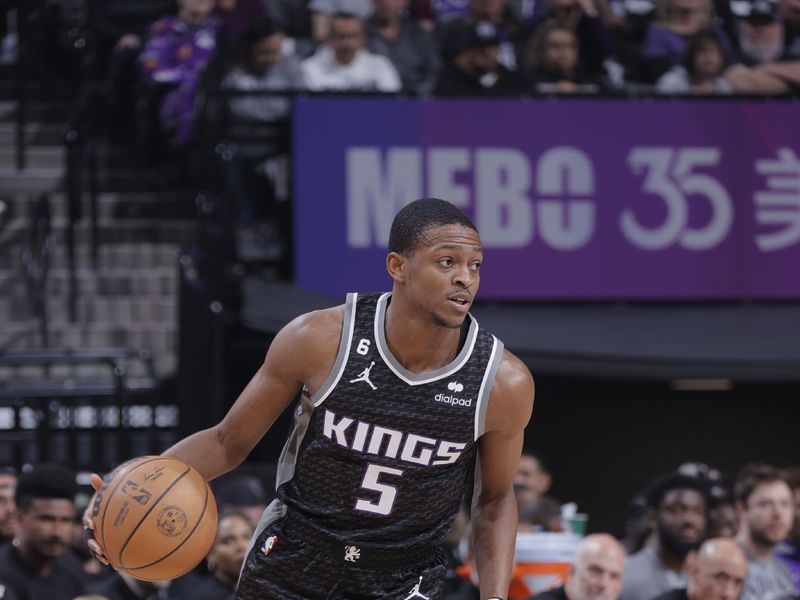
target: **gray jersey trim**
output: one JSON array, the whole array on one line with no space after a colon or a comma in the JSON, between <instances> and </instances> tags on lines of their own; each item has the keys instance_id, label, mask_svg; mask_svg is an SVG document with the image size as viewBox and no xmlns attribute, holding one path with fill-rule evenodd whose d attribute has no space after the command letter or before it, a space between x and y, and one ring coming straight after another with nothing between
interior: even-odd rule
<instances>
[{"instance_id":1,"label":"gray jersey trim","mask_svg":"<svg viewBox=\"0 0 800 600\"><path fill-rule=\"evenodd\" d=\"M264 511L252 536L245 554L245 559L242 564L239 577L241 578L241 574L247 561L246 559L252 551L259 536L272 524L286 515L287 509L286 505L282 503L280 499L275 499Z\"/></svg>"},{"instance_id":2,"label":"gray jersey trim","mask_svg":"<svg viewBox=\"0 0 800 600\"><path fill-rule=\"evenodd\" d=\"M429 383L448 376L459 370L469 360L478 336L478 322L469 314L470 324L465 342L461 351L451 363L433 371L417 374L410 372L401 365L390 352L385 336L385 321L387 302L392 293L388 292L380 297L377 303L374 326L374 335L380 356L390 369L402 380L409 385L419 385Z\"/></svg>"},{"instance_id":3,"label":"gray jersey trim","mask_svg":"<svg viewBox=\"0 0 800 600\"><path fill-rule=\"evenodd\" d=\"M311 397L315 407L319 406L333 390L338 383L344 371L349 353L352 340L355 323L355 312L357 301L357 293L348 293L346 299L346 304L339 350L337 356L336 361L328 377L321 387Z\"/></svg>"},{"instance_id":4,"label":"gray jersey trim","mask_svg":"<svg viewBox=\"0 0 800 600\"><path fill-rule=\"evenodd\" d=\"M486 415L488 410L489 400L498 367L502 358L503 352L504 344L493 335L493 345L492 350L486 370L479 391L475 413L475 432L474 436L475 442L485 432L486 422Z\"/></svg>"},{"instance_id":5,"label":"gray jersey trim","mask_svg":"<svg viewBox=\"0 0 800 600\"><path fill-rule=\"evenodd\" d=\"M278 462L276 478L276 489L293 478L294 473L301 445L309 427L310 422L315 406L305 387L301 394L300 402L295 410L294 421L294 426L291 433L284 446Z\"/></svg>"}]
</instances>

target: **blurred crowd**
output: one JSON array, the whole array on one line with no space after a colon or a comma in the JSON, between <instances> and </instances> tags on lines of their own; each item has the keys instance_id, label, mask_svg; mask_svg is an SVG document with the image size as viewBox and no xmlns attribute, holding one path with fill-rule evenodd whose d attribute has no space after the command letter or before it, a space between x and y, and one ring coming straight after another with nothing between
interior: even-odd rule
<instances>
[{"instance_id":1,"label":"blurred crowd","mask_svg":"<svg viewBox=\"0 0 800 600\"><path fill-rule=\"evenodd\" d=\"M508 598L514 600L797 600L800 596L800 466L782 470L767 464L746 464L731 482L708 464L690 463L652 479L630 502L621 539L608 532L586 532L587 516L577 512L575 503L563 504L549 494L553 477L540 457L528 453L521 458L514 486L519 509L517 561ZM76 474L64 467L43 463L17 473L11 469L0 470L0 599L18 600L231 600L250 540L263 510L276 496L253 472L234 472L213 483L220 515L216 539L205 561L190 573L172 581L144 582L106 568L89 554L84 538L81 515L90 498L91 489L77 485ZM465 507L456 519L444 549L448 562L447 600L480 599L469 540L469 510ZM565 562L561 571L553 564L530 565L530 550L543 550L559 538L572 548L566 562L553 556L539 563Z\"/></svg>"},{"instance_id":2,"label":"blurred crowd","mask_svg":"<svg viewBox=\"0 0 800 600\"><path fill-rule=\"evenodd\" d=\"M426 97L646 94L688 95L754 94L761 95L794 94L800 89L800 0L0 0L0 63L11 63L23 56L47 76L81 89L77 94L91 108L73 111L87 114L93 136L134 149L142 164L191 163L185 154L214 147L225 161L225 181L215 187L232 200L240 259L275 259L285 255L284 201L289 198L288 133L282 128L260 129L289 120L292 95L299 93L397 94ZM235 144L220 144L231 124L238 125ZM195 170L206 176L212 170L203 161ZM198 186L214 191L215 185L201 182Z\"/></svg>"}]
</instances>

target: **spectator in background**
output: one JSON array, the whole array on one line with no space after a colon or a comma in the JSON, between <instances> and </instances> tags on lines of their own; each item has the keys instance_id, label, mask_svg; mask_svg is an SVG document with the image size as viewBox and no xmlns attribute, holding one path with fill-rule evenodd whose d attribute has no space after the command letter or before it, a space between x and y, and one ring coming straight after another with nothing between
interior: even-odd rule
<instances>
[{"instance_id":1,"label":"spectator in background","mask_svg":"<svg viewBox=\"0 0 800 600\"><path fill-rule=\"evenodd\" d=\"M724 76L731 84L735 92L740 93L774 95L800 92L800 60L766 63L750 67L739 65L733 65L725 71Z\"/></svg>"},{"instance_id":2,"label":"spectator in background","mask_svg":"<svg viewBox=\"0 0 800 600\"><path fill-rule=\"evenodd\" d=\"M519 68L527 41L532 31L530 24L522 23L516 19L508 5L508 0L469 0L469 7L468 20L475 24L486 22L493 24L497 32L499 43L498 61L506 68L513 71Z\"/></svg>"},{"instance_id":3,"label":"spectator in background","mask_svg":"<svg viewBox=\"0 0 800 600\"><path fill-rule=\"evenodd\" d=\"M631 500L626 507L624 529L625 535L621 542L625 550L627 555L632 555L640 551L646 544L653 531L653 525L647 504L646 494L642 493L638 493Z\"/></svg>"},{"instance_id":4,"label":"spectator in background","mask_svg":"<svg viewBox=\"0 0 800 600\"><path fill-rule=\"evenodd\" d=\"M135 70L136 58L141 51L148 26L159 18L175 11L175 0L89 0L88 11L94 49L96 76L102 83L101 93L105 100L104 126L112 142L118 143L131 137L133 133L135 93Z\"/></svg>"},{"instance_id":5,"label":"spectator in background","mask_svg":"<svg viewBox=\"0 0 800 600\"><path fill-rule=\"evenodd\" d=\"M601 19L596 8L597 4L605 4L605 0L546 0L546 12L537 24L534 36L545 23L556 23L571 30L574 34L578 41L577 51L581 64L587 72L595 77L600 77L606 73L605 63L614 54L612 36Z\"/></svg>"},{"instance_id":6,"label":"spectator in background","mask_svg":"<svg viewBox=\"0 0 800 600\"><path fill-rule=\"evenodd\" d=\"M794 57L785 50L784 39L785 29L777 2L770 0L756 0L750 4L747 16L738 21L738 42L741 62L748 66L752 66L773 61L788 60L799 57L800 53Z\"/></svg>"},{"instance_id":7,"label":"spectator in background","mask_svg":"<svg viewBox=\"0 0 800 600\"><path fill-rule=\"evenodd\" d=\"M556 499L549 496L542 496L529 501L525 504L519 507L519 511L518 532L563 532L564 528L562 523L561 512L561 505Z\"/></svg>"},{"instance_id":8,"label":"spectator in background","mask_svg":"<svg viewBox=\"0 0 800 600\"><path fill-rule=\"evenodd\" d=\"M298 60L283 53L285 34L270 18L263 18L253 22L240 38L241 52L243 62L232 69L224 79L223 88L249 92L265 92L265 96L251 96L233 97L230 101L230 109L235 117L242 120L263 121L271 121L288 118L291 105L291 97L283 96L269 97L268 92L300 91L306 88L304 76Z\"/></svg>"},{"instance_id":9,"label":"spectator in background","mask_svg":"<svg viewBox=\"0 0 800 600\"><path fill-rule=\"evenodd\" d=\"M5 544L12 541L16 533L18 522L17 508L14 500L17 483L17 475L15 470L9 467L0 468L0 545Z\"/></svg>"},{"instance_id":10,"label":"spectator in background","mask_svg":"<svg viewBox=\"0 0 800 600\"><path fill-rule=\"evenodd\" d=\"M175 587L180 590L175 595L180 598L190 598L194 600L225 600L233 597L241 568L255 527L247 514L235 513L223 513L218 522L217 535L206 559L209 574L204 576L194 576L181 586L179 582Z\"/></svg>"},{"instance_id":11,"label":"spectator in background","mask_svg":"<svg viewBox=\"0 0 800 600\"><path fill-rule=\"evenodd\" d=\"M365 22L372 16L374 8L372 0L309 0L308 9L310 11L312 40L318 43L328 42L331 32L333 20L336 15L343 14L353 15Z\"/></svg>"},{"instance_id":12,"label":"spectator in background","mask_svg":"<svg viewBox=\"0 0 800 600\"><path fill-rule=\"evenodd\" d=\"M367 46L371 51L389 58L397 70L401 80L403 91L414 94L426 95L431 93L441 67L439 54L434 36L410 19L408 15L408 0L373 0L374 12L372 19L367 23Z\"/></svg>"},{"instance_id":13,"label":"spectator in background","mask_svg":"<svg viewBox=\"0 0 800 600\"><path fill-rule=\"evenodd\" d=\"M74 473L65 468L53 465L39 465L20 475L16 491L15 501L19 512L19 524L14 541L0 548L0 580L7 584L18 598L28 600L70 600L84 592L84 579L78 563L67 554L72 536L75 513L74 497L78 491Z\"/></svg>"},{"instance_id":14,"label":"spectator in background","mask_svg":"<svg viewBox=\"0 0 800 600\"><path fill-rule=\"evenodd\" d=\"M151 25L144 49L138 59L142 78L154 88L158 99L158 114L162 130L170 135L172 144L176 146L184 146L192 139L195 117L195 98L207 65L217 53L220 22L211 16L215 0L179 0L178 16L165 16Z\"/></svg>"},{"instance_id":15,"label":"spectator in background","mask_svg":"<svg viewBox=\"0 0 800 600\"><path fill-rule=\"evenodd\" d=\"M625 600L647 600L661 593L685 586L687 582L686 567L686 558L689 552L698 548L705 538L707 525L707 487L705 482L697 478L674 472L658 478L651 486L647 495L647 502L654 525L654 533L650 544L629 558L625 566L624 585L620 599Z\"/></svg>"},{"instance_id":16,"label":"spectator in background","mask_svg":"<svg viewBox=\"0 0 800 600\"><path fill-rule=\"evenodd\" d=\"M579 63L579 42L573 30L556 22L544 22L536 31L532 39L528 53L526 63L533 86L539 93L598 93L601 88L598 80L585 72Z\"/></svg>"},{"instance_id":17,"label":"spectator in background","mask_svg":"<svg viewBox=\"0 0 800 600\"><path fill-rule=\"evenodd\" d=\"M792 491L779 470L772 466L763 464L748 464L741 470L734 487L734 493L740 518L740 529L736 539L748 555L748 572L741 600L772 600L794 593L795 589L791 574L783 562L776 557L775 550L779 543L785 539L792 527L794 508L794 500Z\"/></svg>"},{"instance_id":18,"label":"spectator in background","mask_svg":"<svg viewBox=\"0 0 800 600\"><path fill-rule=\"evenodd\" d=\"M623 583L623 574L625 562L625 553L619 542L609 534L593 534L584 538L579 546L567 580L564 586L532 596L529 600L618 600Z\"/></svg>"},{"instance_id":19,"label":"spectator in background","mask_svg":"<svg viewBox=\"0 0 800 600\"><path fill-rule=\"evenodd\" d=\"M235 204L239 226L236 233L239 259L269 259L278 257L282 251L282 240L275 223L275 201L283 202L288 200L288 147L282 140L254 139L238 143L226 162L227 188ZM291 106L291 97L279 93L300 91L306 88L305 80L299 61L283 52L285 35L271 19L265 18L253 22L241 39L241 52L244 62L233 69L223 80L223 88L247 92L264 92L264 95L233 96L228 103L234 119L241 124L271 123L289 119Z\"/></svg>"},{"instance_id":20,"label":"spectator in background","mask_svg":"<svg viewBox=\"0 0 800 600\"><path fill-rule=\"evenodd\" d=\"M687 588L672 590L658 596L652 600L738 600L747 572L747 560L743 551L734 541L723 538L715 538L705 541L696 554L692 552L687 563L689 578Z\"/></svg>"},{"instance_id":21,"label":"spectator in background","mask_svg":"<svg viewBox=\"0 0 800 600\"><path fill-rule=\"evenodd\" d=\"M256 476L240 474L235 474L220 481L215 487L215 495L220 513L233 512L243 514L249 518L254 527L257 525L266 507L273 498L269 497L261 481Z\"/></svg>"},{"instance_id":22,"label":"spectator in background","mask_svg":"<svg viewBox=\"0 0 800 600\"><path fill-rule=\"evenodd\" d=\"M371 53L365 47L365 25L363 20L357 15L340 13L332 17L330 35L326 43L320 46L315 54L302 62L302 67L309 89L317 91L357 91L398 92L401 88L401 81L396 69L386 57Z\"/></svg>"},{"instance_id":23,"label":"spectator in background","mask_svg":"<svg viewBox=\"0 0 800 600\"><path fill-rule=\"evenodd\" d=\"M794 58L800 58L800 0L778 0L780 12L784 25L784 44L788 55Z\"/></svg>"},{"instance_id":24,"label":"spectator in background","mask_svg":"<svg viewBox=\"0 0 800 600\"><path fill-rule=\"evenodd\" d=\"M216 0L216 6L211 14L221 22L227 38L226 47L234 48L245 32L254 22L267 16L267 12L262 0ZM235 56L234 60L238 60L243 57Z\"/></svg>"},{"instance_id":25,"label":"spectator in background","mask_svg":"<svg viewBox=\"0 0 800 600\"><path fill-rule=\"evenodd\" d=\"M644 81L650 83L657 81L660 76L679 63L684 55L688 41L693 36L705 31L710 31L717 35L726 55L732 55L732 46L727 36L721 28L713 23L713 7L712 0L659 0L657 11L657 21L648 28L641 48L642 62L642 71L638 76Z\"/></svg>"},{"instance_id":26,"label":"spectator in background","mask_svg":"<svg viewBox=\"0 0 800 600\"><path fill-rule=\"evenodd\" d=\"M524 453L520 458L517 467L514 483L514 489L518 504L518 506L542 496L548 492L552 484L552 476L547 466L541 457L531 453Z\"/></svg>"},{"instance_id":27,"label":"spectator in background","mask_svg":"<svg viewBox=\"0 0 800 600\"><path fill-rule=\"evenodd\" d=\"M724 494L717 496L712 496L709 511L709 524L708 533L709 537L720 537L731 538L735 537L738 531L739 525L738 517L733 499L729 492L725 490Z\"/></svg>"},{"instance_id":28,"label":"spectator in background","mask_svg":"<svg viewBox=\"0 0 800 600\"><path fill-rule=\"evenodd\" d=\"M499 60L501 43L499 34L493 23L486 21L475 24L468 19L454 19L445 25L440 38L445 62L445 66L436 85L435 94L443 96L488 96L517 95L524 89L520 75L504 66Z\"/></svg>"},{"instance_id":29,"label":"spectator in background","mask_svg":"<svg viewBox=\"0 0 800 600\"><path fill-rule=\"evenodd\" d=\"M785 475L786 480L793 492L794 508L793 525L786 539L777 547L777 554L791 572L797 591L800 592L800 465L787 470Z\"/></svg>"},{"instance_id":30,"label":"spectator in background","mask_svg":"<svg viewBox=\"0 0 800 600\"><path fill-rule=\"evenodd\" d=\"M681 64L674 67L660 77L656 84L656 89L659 93L670 94L729 94L733 93L733 87L723 74L726 67L724 50L718 36L714 32L706 31L693 36L689 41Z\"/></svg>"}]
</instances>

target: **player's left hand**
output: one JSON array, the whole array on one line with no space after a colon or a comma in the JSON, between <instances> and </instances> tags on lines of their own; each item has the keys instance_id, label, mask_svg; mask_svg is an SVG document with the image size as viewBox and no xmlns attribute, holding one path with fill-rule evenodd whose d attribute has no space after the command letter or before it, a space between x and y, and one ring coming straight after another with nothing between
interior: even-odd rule
<instances>
[{"instance_id":1,"label":"player's left hand","mask_svg":"<svg viewBox=\"0 0 800 600\"><path fill-rule=\"evenodd\" d=\"M93 521L90 515L93 503L94 502L90 502L85 511L83 516L84 536L90 551L92 555L105 565L109 565L109 562L105 556L101 547L97 541L94 534L95 529ZM91 474L91 484L95 491L99 490L103 483L103 479L97 474Z\"/></svg>"}]
</instances>

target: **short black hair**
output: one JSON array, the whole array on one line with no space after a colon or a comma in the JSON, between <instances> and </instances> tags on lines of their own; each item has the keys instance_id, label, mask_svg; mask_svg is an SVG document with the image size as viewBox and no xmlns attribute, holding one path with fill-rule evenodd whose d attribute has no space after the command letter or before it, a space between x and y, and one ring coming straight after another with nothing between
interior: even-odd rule
<instances>
[{"instance_id":1,"label":"short black hair","mask_svg":"<svg viewBox=\"0 0 800 600\"><path fill-rule=\"evenodd\" d=\"M657 510L661 502L668 492L678 489L687 489L699 492L703 496L707 508L709 503L709 488L707 482L699 478L683 474L679 472L669 472L655 479L648 488L645 496L648 507Z\"/></svg>"},{"instance_id":2,"label":"short black hair","mask_svg":"<svg viewBox=\"0 0 800 600\"><path fill-rule=\"evenodd\" d=\"M268 17L262 17L253 21L241 35L239 42L245 59L249 57L253 47L264 39L283 32L279 25L272 19Z\"/></svg>"},{"instance_id":3,"label":"short black hair","mask_svg":"<svg viewBox=\"0 0 800 600\"><path fill-rule=\"evenodd\" d=\"M19 477L15 495L15 502L20 510L27 510L35 499L66 499L74 502L78 489L75 474L71 469L58 465L46 463L34 466L23 470Z\"/></svg>"},{"instance_id":4,"label":"short black hair","mask_svg":"<svg viewBox=\"0 0 800 600\"><path fill-rule=\"evenodd\" d=\"M423 198L414 201L404 207L398 212L393 221L390 232L388 247L389 252L395 252L406 256L412 254L424 237L428 229L432 227L454 224L459 224L474 230L477 234L477 229L473 222L459 209L452 204L444 200L436 198Z\"/></svg>"},{"instance_id":5,"label":"short black hair","mask_svg":"<svg viewBox=\"0 0 800 600\"><path fill-rule=\"evenodd\" d=\"M772 465L760 463L748 463L742 469L738 475L734 485L734 497L736 501L741 503L746 506L750 497L758 486L764 484L768 484L780 481L786 482L784 473L778 468Z\"/></svg>"}]
</instances>

